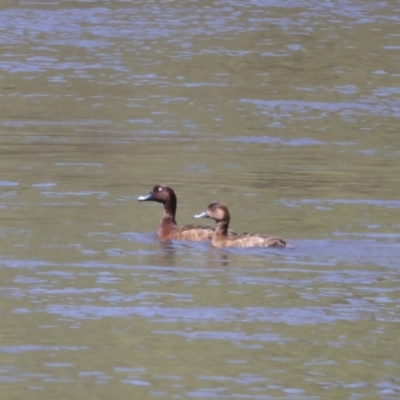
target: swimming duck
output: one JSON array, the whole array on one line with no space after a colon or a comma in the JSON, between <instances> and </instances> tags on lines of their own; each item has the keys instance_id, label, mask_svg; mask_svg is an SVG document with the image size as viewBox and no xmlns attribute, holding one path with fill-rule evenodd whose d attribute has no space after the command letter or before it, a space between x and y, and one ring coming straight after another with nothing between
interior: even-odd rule
<instances>
[{"instance_id":1,"label":"swimming duck","mask_svg":"<svg viewBox=\"0 0 400 400\"><path fill-rule=\"evenodd\" d=\"M138 201L155 201L164 204L164 214L157 230L157 235L161 241L172 239L195 241L200 241L213 239L214 228L207 226L188 225L181 227L176 223L175 214L176 216L177 199L173 189L165 185L156 185L147 195L138 197Z\"/></svg>"},{"instance_id":2,"label":"swimming duck","mask_svg":"<svg viewBox=\"0 0 400 400\"><path fill-rule=\"evenodd\" d=\"M216 228L212 240L212 245L216 247L291 247L282 239L278 237L247 233L231 236L227 235L230 219L230 214L226 205L219 202L215 202L210 204L204 212L194 216L194 218L213 218L217 223Z\"/></svg>"}]
</instances>

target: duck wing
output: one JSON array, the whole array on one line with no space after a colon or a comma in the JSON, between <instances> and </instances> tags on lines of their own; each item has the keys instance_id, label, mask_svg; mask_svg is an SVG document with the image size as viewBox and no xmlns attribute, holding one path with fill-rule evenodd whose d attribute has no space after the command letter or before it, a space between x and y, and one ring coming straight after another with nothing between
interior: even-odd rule
<instances>
[{"instance_id":1,"label":"duck wing","mask_svg":"<svg viewBox=\"0 0 400 400\"><path fill-rule=\"evenodd\" d=\"M196 241L211 240L214 233L214 229L210 226L203 226L190 224L184 226L177 229L172 233L171 238L176 239L183 240Z\"/></svg>"}]
</instances>

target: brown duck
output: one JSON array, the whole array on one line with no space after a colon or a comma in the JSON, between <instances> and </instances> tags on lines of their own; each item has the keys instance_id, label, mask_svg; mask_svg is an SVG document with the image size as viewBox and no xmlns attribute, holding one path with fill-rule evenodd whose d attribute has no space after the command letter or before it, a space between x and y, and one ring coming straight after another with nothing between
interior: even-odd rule
<instances>
[{"instance_id":1,"label":"brown duck","mask_svg":"<svg viewBox=\"0 0 400 400\"><path fill-rule=\"evenodd\" d=\"M217 224L212 240L212 245L216 247L292 247L286 244L284 240L278 237L248 233L240 234L233 236L228 234L228 230L230 219L230 214L228 209L224 203L214 202L207 207L206 211L194 216L196 218L211 218L215 220Z\"/></svg>"},{"instance_id":2,"label":"brown duck","mask_svg":"<svg viewBox=\"0 0 400 400\"><path fill-rule=\"evenodd\" d=\"M138 197L138 201L155 201L164 204L164 213L156 233L161 241L173 239L192 241L200 241L213 239L214 228L207 226L186 225L181 227L177 224L175 219L177 204L177 199L173 189L165 185L156 185L148 195Z\"/></svg>"}]
</instances>

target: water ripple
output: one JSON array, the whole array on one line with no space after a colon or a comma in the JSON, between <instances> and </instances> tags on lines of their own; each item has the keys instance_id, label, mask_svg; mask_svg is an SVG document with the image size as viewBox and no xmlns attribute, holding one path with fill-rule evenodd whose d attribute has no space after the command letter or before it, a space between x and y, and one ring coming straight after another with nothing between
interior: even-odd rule
<instances>
[{"instance_id":1,"label":"water ripple","mask_svg":"<svg viewBox=\"0 0 400 400\"><path fill-rule=\"evenodd\" d=\"M398 101L385 104L371 101L335 102L330 103L326 102L319 102L292 100L264 100L244 98L240 100L240 103L248 103L253 105L277 116L294 116L291 113L295 112L304 114L313 111L318 111L324 113L338 113L347 116L350 114L354 114L365 115L365 113L373 115L389 116L396 118L400 118L400 105L397 105Z\"/></svg>"},{"instance_id":2,"label":"water ripple","mask_svg":"<svg viewBox=\"0 0 400 400\"><path fill-rule=\"evenodd\" d=\"M354 308L340 305L329 307L315 307L280 309L254 307L241 310L233 308L199 308L195 307L188 309L172 308L155 306L143 307L109 307L87 306L50 305L43 309L43 312L71 318L80 319L125 318L135 316L146 318L153 322L160 323L187 322L185 323L206 322L230 323L234 321L282 323L290 325L300 325L332 323L339 321L355 321L367 315L375 314L375 317L381 320L400 321L400 316L387 317L380 315L380 308L368 303L363 303Z\"/></svg>"}]
</instances>

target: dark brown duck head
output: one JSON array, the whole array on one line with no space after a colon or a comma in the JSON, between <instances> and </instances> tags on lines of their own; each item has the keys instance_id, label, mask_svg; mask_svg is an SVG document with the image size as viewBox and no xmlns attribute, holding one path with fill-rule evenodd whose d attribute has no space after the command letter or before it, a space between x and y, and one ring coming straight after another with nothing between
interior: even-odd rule
<instances>
[{"instance_id":1,"label":"dark brown duck head","mask_svg":"<svg viewBox=\"0 0 400 400\"><path fill-rule=\"evenodd\" d=\"M172 188L166 185L161 184L153 187L153 189L146 195L138 197L138 201L153 201L161 203L164 205L165 214L164 215L164 219L167 215L170 218L172 223L176 224L175 218L177 205L177 199L175 193Z\"/></svg>"}]
</instances>

